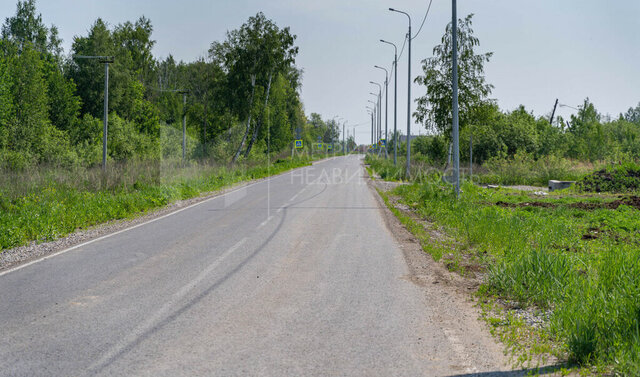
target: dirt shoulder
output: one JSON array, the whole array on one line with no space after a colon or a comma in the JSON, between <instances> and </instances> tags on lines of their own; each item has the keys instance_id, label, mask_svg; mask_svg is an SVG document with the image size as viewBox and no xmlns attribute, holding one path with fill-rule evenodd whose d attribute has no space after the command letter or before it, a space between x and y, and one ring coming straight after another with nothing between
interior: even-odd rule
<instances>
[{"instance_id":1,"label":"dirt shoulder","mask_svg":"<svg viewBox=\"0 0 640 377\"><path fill-rule=\"evenodd\" d=\"M388 229L392 232L400 246L410 272L408 279L422 289L428 301L438 312L435 322L444 333L450 334L449 339L470 366L478 370L490 370L496 372L482 373L483 376L517 376L541 373L545 375L560 375L560 368L553 365L557 360L547 360L542 364L531 368L525 367L512 367L517 363L513 355L508 355L507 346L494 337L488 324L481 320L483 313L474 298L474 294L482 282L484 276L483 272L474 269L472 260L468 263L462 262L467 273L463 276L448 269L446 255L437 263L430 254L424 251L419 239L407 229L387 206L378 192L389 192L401 183L369 179L368 184L374 192ZM450 239L433 225L428 223L390 195L388 199L391 206L424 227L429 237L436 242L455 245L455 240Z\"/></svg>"},{"instance_id":2,"label":"dirt shoulder","mask_svg":"<svg viewBox=\"0 0 640 377\"><path fill-rule=\"evenodd\" d=\"M428 254L423 251L419 242L400 222L396 217L387 207L378 193L377 188L385 191L393 187L387 182L369 180L370 187L374 192L386 224L400 245L410 273L407 279L422 288L428 302L438 313L434 320L434 325L439 327L447 336L453 347L466 363L465 367L477 370L487 370L496 371L495 375L504 375L504 371L511 370L508 359L504 354L502 346L494 340L490 334L488 327L478 320L480 313L473 303L470 294L477 286L477 282L469 281L449 271L441 264L434 261ZM483 376L489 376L493 374L482 373Z\"/></svg>"}]
</instances>

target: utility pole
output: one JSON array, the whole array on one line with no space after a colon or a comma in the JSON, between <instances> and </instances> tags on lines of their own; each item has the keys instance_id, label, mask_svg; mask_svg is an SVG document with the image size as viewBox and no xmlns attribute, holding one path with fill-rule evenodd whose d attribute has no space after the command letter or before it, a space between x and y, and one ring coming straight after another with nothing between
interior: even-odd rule
<instances>
[{"instance_id":1,"label":"utility pole","mask_svg":"<svg viewBox=\"0 0 640 377\"><path fill-rule=\"evenodd\" d=\"M394 130L393 134L394 138L394 166L397 165L397 46L390 42L381 39L380 41L392 45L394 48L394 62L393 66L394 72Z\"/></svg>"},{"instance_id":2,"label":"utility pole","mask_svg":"<svg viewBox=\"0 0 640 377\"><path fill-rule=\"evenodd\" d=\"M371 112L371 145L373 145L374 133L374 119L373 112Z\"/></svg>"},{"instance_id":3,"label":"utility pole","mask_svg":"<svg viewBox=\"0 0 640 377\"><path fill-rule=\"evenodd\" d=\"M411 42L412 38L411 29L411 18L409 14L405 12L389 8L390 11L396 12L404 14L408 17L409 23L407 38L408 40L408 85L407 108L407 152L406 171L406 175L408 179L410 176L410 156L411 138L410 125L412 116L411 115ZM455 37L454 42L455 44Z\"/></svg>"},{"instance_id":4,"label":"utility pole","mask_svg":"<svg viewBox=\"0 0 640 377\"><path fill-rule=\"evenodd\" d=\"M183 113L182 126L183 130L182 147L182 158L183 164L185 163L186 159L186 97L189 92L190 91L184 90L180 90L176 92L183 95Z\"/></svg>"},{"instance_id":5,"label":"utility pole","mask_svg":"<svg viewBox=\"0 0 640 377\"><path fill-rule=\"evenodd\" d=\"M378 109L376 121L377 122L376 133L376 142L380 140L381 134L381 101L382 85L376 82L370 81L371 84L377 85L379 90L378 94L372 93L369 94L373 95L377 97L377 107Z\"/></svg>"},{"instance_id":6,"label":"utility pole","mask_svg":"<svg viewBox=\"0 0 640 377\"><path fill-rule=\"evenodd\" d=\"M556 99L552 113L550 120L550 125L553 125L553 120L555 115L556 109L558 105L558 99Z\"/></svg>"},{"instance_id":7,"label":"utility pole","mask_svg":"<svg viewBox=\"0 0 640 377\"><path fill-rule=\"evenodd\" d=\"M388 82L389 76L388 71L384 68L376 65L375 67L381 69L385 71L385 83L384 81L385 89L385 133L384 131L385 138L384 136L385 142L385 158L388 158L387 148L388 138L388 86Z\"/></svg>"},{"instance_id":8,"label":"utility pole","mask_svg":"<svg viewBox=\"0 0 640 377\"><path fill-rule=\"evenodd\" d=\"M103 131L103 150L102 167L103 173L106 173L107 146L108 124L108 98L109 76L109 64L114 62L114 56L92 56L74 55L73 58L76 59L97 59L101 63L105 63L105 73L104 96Z\"/></svg>"},{"instance_id":9,"label":"utility pole","mask_svg":"<svg viewBox=\"0 0 640 377\"><path fill-rule=\"evenodd\" d=\"M347 149L345 142L345 129L346 121L344 121L343 124L343 130L342 134L343 138L343 149L346 155L346 152L348 152Z\"/></svg>"},{"instance_id":10,"label":"utility pole","mask_svg":"<svg viewBox=\"0 0 640 377\"><path fill-rule=\"evenodd\" d=\"M377 131L377 125L376 127L377 117L377 107L376 102L372 101L373 100L369 100L367 101L373 105L372 112L373 117L372 130L372 145L375 144L376 140L375 139ZM372 93L369 94L375 95L378 96L376 94Z\"/></svg>"},{"instance_id":11,"label":"utility pole","mask_svg":"<svg viewBox=\"0 0 640 377\"><path fill-rule=\"evenodd\" d=\"M456 0L452 0L452 64L453 73L452 77L453 95L453 123L453 132L454 176L456 192L456 196L459 197L460 192L459 161L459 124L458 101L458 70L457 63L458 59L457 52L457 7Z\"/></svg>"},{"instance_id":12,"label":"utility pole","mask_svg":"<svg viewBox=\"0 0 640 377\"><path fill-rule=\"evenodd\" d=\"M378 106L379 110L378 115L378 141L382 140L381 139L381 128L382 122L381 124L382 116L381 101L382 93L382 89L380 89L378 99Z\"/></svg>"},{"instance_id":13,"label":"utility pole","mask_svg":"<svg viewBox=\"0 0 640 377\"><path fill-rule=\"evenodd\" d=\"M469 169L469 178L471 182L472 180L472 166L473 160L472 156L473 146L473 142L472 133L470 133L470 150Z\"/></svg>"}]
</instances>

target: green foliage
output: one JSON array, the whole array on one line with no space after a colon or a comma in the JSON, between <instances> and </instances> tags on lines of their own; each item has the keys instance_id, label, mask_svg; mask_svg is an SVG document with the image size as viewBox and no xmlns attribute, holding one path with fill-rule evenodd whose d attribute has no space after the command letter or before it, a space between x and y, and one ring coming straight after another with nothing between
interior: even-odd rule
<instances>
[{"instance_id":1,"label":"green foliage","mask_svg":"<svg viewBox=\"0 0 640 377\"><path fill-rule=\"evenodd\" d=\"M419 155L426 157L428 161L435 165L444 165L448 157L448 151L449 143L443 135L433 135L429 136L418 136L411 139L411 150L415 157L413 158L419 158Z\"/></svg>"},{"instance_id":2,"label":"green foliage","mask_svg":"<svg viewBox=\"0 0 640 377\"><path fill-rule=\"evenodd\" d=\"M46 28L36 10L35 0L18 1L16 16L6 19L2 29L0 69L0 163L4 167L23 169L41 163L63 165L82 164L90 167L101 161L105 68L103 63L95 59L85 59L80 56L113 56L115 61L109 65L109 104L108 159L112 162L131 160L155 160L181 157L181 124L184 115L187 120L188 158L206 158L213 150L221 161L227 160L232 144L239 141L231 138L231 130L250 110L254 117L248 129L250 143L245 152L248 156L252 145L266 146L268 138L271 152L278 152L290 145L295 129L305 125L306 120L299 94L301 74L294 64L298 49L294 44L296 36L259 13L240 28L229 32L226 41L212 43L209 58L189 63L177 62L170 56L163 61L156 61L152 53L154 43L152 22L145 17L111 26L99 18L90 27L86 35L74 37L69 61L64 61L57 27ZM249 104L247 98L252 76L256 78L256 100ZM176 89L188 90L186 107ZM252 158L261 159L267 149L260 146ZM268 77L273 77L273 84L267 94ZM167 125L163 136L161 132L162 123Z\"/></svg>"},{"instance_id":3,"label":"green foliage","mask_svg":"<svg viewBox=\"0 0 640 377\"><path fill-rule=\"evenodd\" d=\"M264 89L270 75L284 72L294 64L298 49L294 44L296 36L291 34L288 27L281 29L261 13L259 13L252 17L238 29L228 32L225 42L213 42L209 50L209 55L215 65L222 66L226 74L227 95L225 101L228 108L232 110L232 113L240 118L244 118L252 105L247 101L252 91L252 77L255 77L256 83Z\"/></svg>"},{"instance_id":4,"label":"green foliage","mask_svg":"<svg viewBox=\"0 0 640 377\"><path fill-rule=\"evenodd\" d=\"M41 52L47 51L50 44L54 45L57 43L56 38L52 38L52 42L48 40L48 35L49 31L43 23L41 15L36 14L35 0L18 1L15 16L7 18L2 28L2 39L14 43L18 48L20 52L28 45ZM55 34L58 34L56 29Z\"/></svg>"},{"instance_id":5,"label":"green foliage","mask_svg":"<svg viewBox=\"0 0 640 377\"><path fill-rule=\"evenodd\" d=\"M371 171L379 175L381 179L388 181L400 181L406 178L405 177L404 164L400 163L394 166L392 159L386 159L373 157L372 155L367 155L365 158L365 163L370 165Z\"/></svg>"},{"instance_id":6,"label":"green foliage","mask_svg":"<svg viewBox=\"0 0 640 377\"><path fill-rule=\"evenodd\" d=\"M629 192L640 191L640 165L633 163L627 163L617 166L610 166L586 176L576 183L577 189L589 192L602 192L625 193Z\"/></svg>"},{"instance_id":7,"label":"green foliage","mask_svg":"<svg viewBox=\"0 0 640 377\"><path fill-rule=\"evenodd\" d=\"M419 84L426 86L426 94L417 99L417 108L414 116L429 129L444 133L450 137L452 120L452 44L452 25L448 24L440 44L433 49L433 57L422 60L424 76L419 76L414 80ZM484 73L484 63L489 62L493 53L477 54L474 50L479 44L479 39L475 36L471 27L473 14L469 14L464 20L458 20L457 48L458 54L459 111L461 128L465 127L471 119L471 113L475 108L484 104L493 87L485 82Z\"/></svg>"}]
</instances>

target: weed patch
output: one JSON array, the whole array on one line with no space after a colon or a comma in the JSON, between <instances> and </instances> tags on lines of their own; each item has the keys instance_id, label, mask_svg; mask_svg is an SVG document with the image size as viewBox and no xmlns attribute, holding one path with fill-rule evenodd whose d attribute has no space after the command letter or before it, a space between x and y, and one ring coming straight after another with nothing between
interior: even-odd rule
<instances>
[{"instance_id":1,"label":"weed patch","mask_svg":"<svg viewBox=\"0 0 640 377\"><path fill-rule=\"evenodd\" d=\"M631 375L640 368L640 257L640 215L637 196L576 195L571 192L553 193L543 199L532 200L535 196L505 189L487 190L468 183L463 184L461 198L457 200L451 187L434 178L429 181L399 186L390 193L420 217L434 223L455 239L453 254L469 253L479 255L487 274L481 290L486 296L515 301L521 308L537 308L548 314L548 320L542 330L544 338L552 340L557 354L564 354L567 359L580 365L606 369L612 366L620 373Z\"/></svg>"}]
</instances>

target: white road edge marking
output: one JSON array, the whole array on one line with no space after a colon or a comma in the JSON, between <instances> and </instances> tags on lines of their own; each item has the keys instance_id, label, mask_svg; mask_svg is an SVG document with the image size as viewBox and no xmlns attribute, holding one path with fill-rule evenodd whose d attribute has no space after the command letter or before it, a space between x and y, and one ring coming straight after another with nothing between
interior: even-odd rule
<instances>
[{"instance_id":1,"label":"white road edge marking","mask_svg":"<svg viewBox=\"0 0 640 377\"><path fill-rule=\"evenodd\" d=\"M89 370L96 369L104 364L123 350L132 343L139 337L147 331L152 328L164 317L169 313L171 309L191 291L214 270L218 267L223 260L230 255L246 242L248 238L244 237L238 242L222 254L204 270L174 294L157 312L132 331L121 341L114 346L95 363L90 366Z\"/></svg>"},{"instance_id":2,"label":"white road edge marking","mask_svg":"<svg viewBox=\"0 0 640 377\"><path fill-rule=\"evenodd\" d=\"M258 229L262 227L267 224L267 223L273 219L273 215L270 216L264 221L260 224L258 225Z\"/></svg>"},{"instance_id":3,"label":"white road edge marking","mask_svg":"<svg viewBox=\"0 0 640 377\"><path fill-rule=\"evenodd\" d=\"M152 219L147 221L106 235L90 240L60 251L53 253L4 271L0 272L0 277L27 267L40 262L68 252L105 239L137 228L160 220L199 205L225 196L235 192L255 185L264 182L264 180L251 183L237 188L231 191L218 195L212 197L177 210L157 218ZM330 161L336 158L332 158L315 162L312 166L307 166L294 169L284 173L269 177L267 180L278 178L290 174L299 169L308 169L317 164Z\"/></svg>"}]
</instances>

